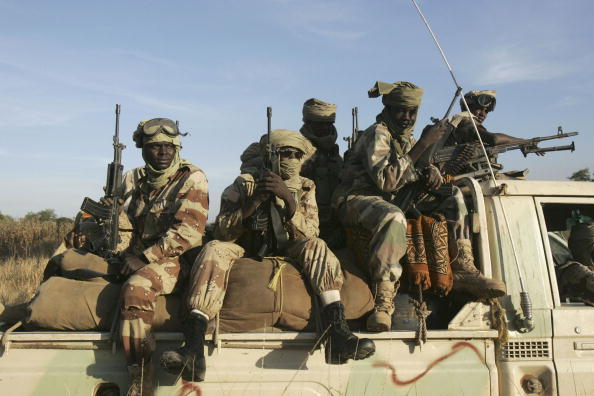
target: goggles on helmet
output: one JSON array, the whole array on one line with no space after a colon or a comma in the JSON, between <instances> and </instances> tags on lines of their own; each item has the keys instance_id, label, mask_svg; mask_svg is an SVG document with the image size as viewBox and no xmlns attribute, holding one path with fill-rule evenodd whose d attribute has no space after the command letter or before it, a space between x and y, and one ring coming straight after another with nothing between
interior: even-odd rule
<instances>
[{"instance_id":1,"label":"goggles on helmet","mask_svg":"<svg viewBox=\"0 0 594 396\"><path fill-rule=\"evenodd\" d=\"M163 133L169 136L174 137L180 135L184 135L180 133L176 123L168 119L164 118L156 118L151 120L150 120L143 125L142 130L145 135L150 136L154 135L158 133Z\"/></svg>"},{"instance_id":2,"label":"goggles on helmet","mask_svg":"<svg viewBox=\"0 0 594 396\"><path fill-rule=\"evenodd\" d=\"M486 108L490 111L494 109L496 102L496 98L493 96L486 94L479 94L475 99L475 103L476 103L480 106Z\"/></svg>"}]
</instances>

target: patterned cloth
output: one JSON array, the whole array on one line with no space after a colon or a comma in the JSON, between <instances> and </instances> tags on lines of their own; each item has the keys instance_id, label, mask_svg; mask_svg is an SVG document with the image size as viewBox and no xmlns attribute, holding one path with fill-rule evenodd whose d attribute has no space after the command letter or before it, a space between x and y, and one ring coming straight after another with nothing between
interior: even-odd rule
<instances>
[{"instance_id":1,"label":"patterned cloth","mask_svg":"<svg viewBox=\"0 0 594 396\"><path fill-rule=\"evenodd\" d=\"M261 239L258 231L253 230L244 225L242 214L242 207L251 196L255 188L255 181L250 174L242 174L222 193L221 211L215 222L215 237L219 239L205 244L192 269L188 299L188 309L197 310L210 317L216 315L221 308L225 293L228 273L236 259L245 256L253 256L260 246ZM332 290L340 290L343 282L343 277L339 261L323 240L318 238L318 214L315 196L315 185L311 180L301 177L301 189L293 193L297 206L294 216L283 224L289 239L285 249L273 253L277 256L285 257L301 267L313 290L317 294ZM285 207L283 201L276 199L275 203L282 218L284 218ZM313 253L318 253L316 258Z\"/></svg>"}]
</instances>

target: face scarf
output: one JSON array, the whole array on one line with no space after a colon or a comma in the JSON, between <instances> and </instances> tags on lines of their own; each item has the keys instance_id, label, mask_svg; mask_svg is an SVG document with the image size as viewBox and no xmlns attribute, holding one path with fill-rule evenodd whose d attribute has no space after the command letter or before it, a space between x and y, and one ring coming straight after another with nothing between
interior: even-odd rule
<instances>
[{"instance_id":1,"label":"face scarf","mask_svg":"<svg viewBox=\"0 0 594 396\"><path fill-rule=\"evenodd\" d=\"M336 144L337 136L337 131L334 125L332 125L332 130L330 134L325 136L320 137L315 135L311 126L312 125L307 122L306 121L300 130L301 134L311 141L315 147L319 148L325 151L331 151Z\"/></svg>"},{"instance_id":2,"label":"face scarf","mask_svg":"<svg viewBox=\"0 0 594 396\"><path fill-rule=\"evenodd\" d=\"M268 143L277 148L284 147L292 147L298 149L304 153L302 159L284 159L281 161L278 156L273 156L272 161L273 169L280 169L280 175L284 180L290 191L295 192L301 188L301 181L299 174L302 163L316 151L309 140L297 132L288 130L278 129L271 131L270 142L268 142L268 135L263 135L260 141L261 156L266 156L266 148Z\"/></svg>"},{"instance_id":3,"label":"face scarf","mask_svg":"<svg viewBox=\"0 0 594 396\"><path fill-rule=\"evenodd\" d=\"M143 158L145 161L145 170L147 174L147 183L153 191L161 188L166 185L170 178L178 171L181 166L185 165L187 161L180 159L180 140L179 136L172 137L162 133L158 133L151 136L143 136L143 146L150 143L159 143L164 142L173 144L176 148L176 152L172 161L168 168L161 170L156 169L148 163L143 150Z\"/></svg>"}]
</instances>

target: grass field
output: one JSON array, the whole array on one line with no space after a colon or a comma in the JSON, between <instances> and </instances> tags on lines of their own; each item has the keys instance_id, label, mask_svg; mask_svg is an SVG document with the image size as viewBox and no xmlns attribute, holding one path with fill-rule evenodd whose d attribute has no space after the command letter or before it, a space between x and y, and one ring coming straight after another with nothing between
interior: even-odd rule
<instances>
[{"instance_id":1,"label":"grass field","mask_svg":"<svg viewBox=\"0 0 594 396\"><path fill-rule=\"evenodd\" d=\"M52 220L44 221L22 220L18 221L0 221L0 303L7 304L13 304L27 301L32 297L42 278L43 271L48 260L52 253L60 243L65 234L72 228L72 222L56 221Z\"/></svg>"}]
</instances>

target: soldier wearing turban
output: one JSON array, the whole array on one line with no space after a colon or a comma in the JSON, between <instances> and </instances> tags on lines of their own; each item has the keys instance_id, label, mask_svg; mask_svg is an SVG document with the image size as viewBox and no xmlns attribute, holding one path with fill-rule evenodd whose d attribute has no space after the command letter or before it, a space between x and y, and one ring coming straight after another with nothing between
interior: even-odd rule
<instances>
[{"instance_id":1,"label":"soldier wearing turban","mask_svg":"<svg viewBox=\"0 0 594 396\"><path fill-rule=\"evenodd\" d=\"M375 123L365 130L357 140L345 164L342 183L335 194L334 204L346 228L361 228L371 236L367 261L371 278L371 286L375 299L375 309L367 321L367 329L371 331L388 331L391 327L391 317L394 311L393 301L402 271L400 260L405 254L407 221L401 210L391 202L397 192L405 185L418 179L414 164L424 152L442 136L445 129L442 123L425 128L418 142L414 139L412 135L423 93L422 89L409 82L399 82L393 83L377 82L368 93L370 98L382 96L384 107L381 113L377 115ZM429 187L436 188L441 184L441 177L437 168L429 167L422 176Z\"/></svg>"},{"instance_id":2,"label":"soldier wearing turban","mask_svg":"<svg viewBox=\"0 0 594 396\"><path fill-rule=\"evenodd\" d=\"M206 368L204 353L204 330L208 320L215 317L222 307L227 285L225 280L236 259L243 257L286 257L301 268L303 275L323 305L322 320L327 327L331 346L327 347L327 363L343 363L350 359L363 359L374 354L375 348L373 341L356 337L349 329L344 316L344 307L340 299L340 293L343 277L339 261L319 235L318 213L315 196L316 185L310 180L299 175L303 162L316 151L309 140L297 132L279 129L271 131L270 136L264 135L258 145L261 158L272 148L272 171L265 170L258 178L249 173L240 175L222 194L220 211L215 222L214 236L218 239L206 244L193 265L187 302L187 308L190 313L186 335L186 345L178 350L165 352L161 361L164 367L188 380L200 381L204 379Z\"/></svg>"},{"instance_id":3,"label":"soldier wearing turban","mask_svg":"<svg viewBox=\"0 0 594 396\"><path fill-rule=\"evenodd\" d=\"M301 134L309 140L317 150L303 165L301 175L314 181L316 188L316 199L319 211L320 227L320 237L332 248L340 247L344 242L344 236L336 215L332 208L331 203L332 196L336 188L340 183L340 176L343 166L343 160L339 153L339 148L336 142L338 134L334 124L336 116L336 105L328 103L316 98L310 98L303 104L303 125L300 130Z\"/></svg>"}]
</instances>

